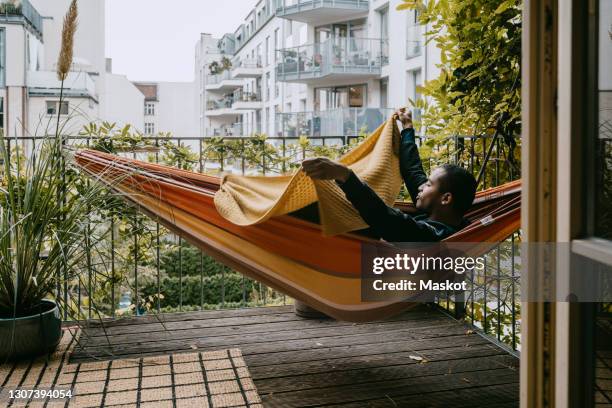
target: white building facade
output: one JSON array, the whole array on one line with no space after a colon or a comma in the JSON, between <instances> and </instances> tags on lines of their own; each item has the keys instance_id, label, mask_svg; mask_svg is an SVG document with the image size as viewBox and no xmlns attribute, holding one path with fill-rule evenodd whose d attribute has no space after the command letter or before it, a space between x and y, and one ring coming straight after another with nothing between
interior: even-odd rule
<instances>
[{"instance_id":1,"label":"white building facade","mask_svg":"<svg viewBox=\"0 0 612 408\"><path fill-rule=\"evenodd\" d=\"M198 114L197 109L198 101L194 82L133 82L144 96L144 101L142 106L144 117L143 133L150 136L162 132L169 132L175 138L181 138L194 139L199 137L199 126L197 118Z\"/></svg>"},{"instance_id":2,"label":"white building facade","mask_svg":"<svg viewBox=\"0 0 612 408\"><path fill-rule=\"evenodd\" d=\"M438 75L439 52L433 43L425 45L423 35L427 27L418 26L415 11L397 11L400 0L260 0L235 31L217 40L203 34L196 48L196 80L199 89L200 133L206 136L247 136L258 133L280 137L315 136L353 136L373 130L396 108L409 105L409 101L419 98L417 86Z\"/></svg>"},{"instance_id":3,"label":"white building facade","mask_svg":"<svg viewBox=\"0 0 612 408\"><path fill-rule=\"evenodd\" d=\"M1 0L0 5L0 126L8 136L39 136L55 132L58 114L65 134L77 135L86 123L101 120L115 122L119 126L129 124L140 130L144 128L144 96L125 76L113 74L110 62L105 57L105 0L91 0L79 3L78 29L75 34L72 69L64 82L63 103L59 105L61 83L57 78L56 70L61 44L61 32L64 18L71 0Z\"/></svg>"}]
</instances>

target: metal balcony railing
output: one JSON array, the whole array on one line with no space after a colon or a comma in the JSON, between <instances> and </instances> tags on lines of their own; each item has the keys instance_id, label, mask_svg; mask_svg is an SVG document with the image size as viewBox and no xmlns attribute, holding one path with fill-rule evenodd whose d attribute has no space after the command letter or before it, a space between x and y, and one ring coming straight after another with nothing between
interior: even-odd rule
<instances>
[{"instance_id":1,"label":"metal balcony railing","mask_svg":"<svg viewBox=\"0 0 612 408\"><path fill-rule=\"evenodd\" d=\"M18 16L23 17L34 29L41 37L43 33L43 24L41 15L38 12L31 4L29 0L21 0L18 5L5 1L0 1L0 19L4 18L6 19Z\"/></svg>"},{"instance_id":2,"label":"metal balcony railing","mask_svg":"<svg viewBox=\"0 0 612 408\"><path fill-rule=\"evenodd\" d=\"M58 287L55 295L80 307L87 318L94 319L100 316L114 316L120 312L137 315L162 311L180 311L262 305L284 303L284 296L256 282L207 261L204 253L190 246L181 238L163 231L160 224L125 207L125 215L113 213L104 216L109 227L95 253L95 262L88 264L88 275L71 285ZM305 158L321 154L319 150L305 146L298 136L292 137L270 137L265 140L240 137L214 138L148 137L138 141L150 147L145 149L134 146L133 150L119 150L118 155L161 163L168 159L167 150L173 155L185 148L192 153L179 160L180 167L189 164L191 170L210 173L231 172L242 174L276 174L285 172ZM508 238L509 250L494 248L487 256L487 266L483 276L466 275L468 291L462 293L439 293L438 305L463 318L493 339L516 350L520 348L520 269L519 232ZM442 162L458 163L477 175L484 155L491 147L492 154L483 181L486 188L520 177L511 166L502 166L508 152L504 143L489 136L454 136L422 150L436 152L435 156L423 153L423 166L427 173ZM354 135L310 137L310 146L342 146L353 141ZM32 152L41 146L42 137L24 137L17 140L24 152ZM67 145L87 147L96 140L84 136L66 137ZM274 146L278 156L268 154L270 146ZM104 140L104 144L113 148L113 141ZM16 143L7 138L8 149ZM417 137L417 142L420 146L424 139ZM255 154L257 149L262 149L261 154ZM96 310L91 309L95 300Z\"/></svg>"},{"instance_id":3,"label":"metal balcony railing","mask_svg":"<svg viewBox=\"0 0 612 408\"><path fill-rule=\"evenodd\" d=\"M327 76L333 74L369 74L380 75L381 67L389 63L388 39L378 39L335 37L323 42L278 50L276 69L277 79L288 81L304 79L310 79Z\"/></svg>"}]
</instances>

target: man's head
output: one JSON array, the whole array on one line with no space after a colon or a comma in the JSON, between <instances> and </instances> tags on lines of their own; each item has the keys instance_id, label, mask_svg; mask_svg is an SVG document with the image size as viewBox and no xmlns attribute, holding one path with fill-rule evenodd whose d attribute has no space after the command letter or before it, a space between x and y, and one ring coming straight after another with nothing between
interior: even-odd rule
<instances>
[{"instance_id":1,"label":"man's head","mask_svg":"<svg viewBox=\"0 0 612 408\"><path fill-rule=\"evenodd\" d=\"M430 214L441 211L452 215L463 216L471 206L475 196L476 188L476 181L473 175L465 169L456 165L446 164L433 170L430 175L427 182L419 187L419 193L417 197L416 207Z\"/></svg>"}]
</instances>

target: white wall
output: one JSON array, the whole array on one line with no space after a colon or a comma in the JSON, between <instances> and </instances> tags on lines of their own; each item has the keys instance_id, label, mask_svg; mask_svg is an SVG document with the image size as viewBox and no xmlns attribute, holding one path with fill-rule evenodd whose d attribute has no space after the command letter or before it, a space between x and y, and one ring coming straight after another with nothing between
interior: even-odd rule
<instances>
[{"instance_id":1,"label":"white wall","mask_svg":"<svg viewBox=\"0 0 612 408\"><path fill-rule=\"evenodd\" d=\"M98 103L89 98L75 98L69 97L62 100L69 102L69 115L60 115L60 126L62 134L78 135L85 125L96 119L98 111ZM59 101L59 97L53 97L31 96L28 103L29 111L28 124L29 122L29 136L42 136L48 134L55 134L57 122L57 115L47 115L46 110L46 101Z\"/></svg>"},{"instance_id":2,"label":"white wall","mask_svg":"<svg viewBox=\"0 0 612 408\"><path fill-rule=\"evenodd\" d=\"M78 3L78 27L75 35L74 50L75 61L85 60L90 62L94 72L103 73L105 69L105 0L86 0ZM70 4L70 0L31 0L32 4L43 17L51 17L43 19L43 38L45 49L45 58L44 69L51 70L55 69L61 46L61 33L64 17Z\"/></svg>"},{"instance_id":3,"label":"white wall","mask_svg":"<svg viewBox=\"0 0 612 408\"><path fill-rule=\"evenodd\" d=\"M119 127L128 124L143 132L144 128L144 95L128 80L126 76L108 73L100 77L102 85L102 92L99 93L100 108L99 119L111 122L116 122Z\"/></svg>"},{"instance_id":4,"label":"white wall","mask_svg":"<svg viewBox=\"0 0 612 408\"><path fill-rule=\"evenodd\" d=\"M6 85L9 87L21 87L25 86L26 79L25 75L26 69L26 30L22 24L6 24L0 23L0 27L5 30L6 46Z\"/></svg>"},{"instance_id":5,"label":"white wall","mask_svg":"<svg viewBox=\"0 0 612 408\"><path fill-rule=\"evenodd\" d=\"M380 38L380 15L377 11L384 7L389 6L389 64L383 68L382 77L389 77L389 107L399 107L406 106L413 88L409 80L409 71L416 70L421 70L421 84L438 76L440 71L436 64L440 64L440 54L434 41L425 46L424 37L422 40L423 50L419 56L408 58L406 53L407 41L408 20L407 11L399 11L395 8L404 2L400 0L383 1L379 0L370 0L369 24L371 36ZM421 32L426 33L427 29L423 27Z\"/></svg>"},{"instance_id":6,"label":"white wall","mask_svg":"<svg viewBox=\"0 0 612 408\"><path fill-rule=\"evenodd\" d=\"M197 88L195 82L160 82L158 85L158 102L155 110L156 124L156 132L171 132L173 137L199 137L197 94Z\"/></svg>"}]
</instances>

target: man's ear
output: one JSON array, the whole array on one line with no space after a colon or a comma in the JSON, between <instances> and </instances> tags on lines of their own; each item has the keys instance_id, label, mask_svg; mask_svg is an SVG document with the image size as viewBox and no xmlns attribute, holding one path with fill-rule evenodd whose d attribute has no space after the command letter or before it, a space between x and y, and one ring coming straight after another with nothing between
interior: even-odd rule
<instances>
[{"instance_id":1,"label":"man's ear","mask_svg":"<svg viewBox=\"0 0 612 408\"><path fill-rule=\"evenodd\" d=\"M446 205L452 205L453 201L453 198L452 193L448 192L444 193L443 193L441 197L441 204Z\"/></svg>"}]
</instances>

